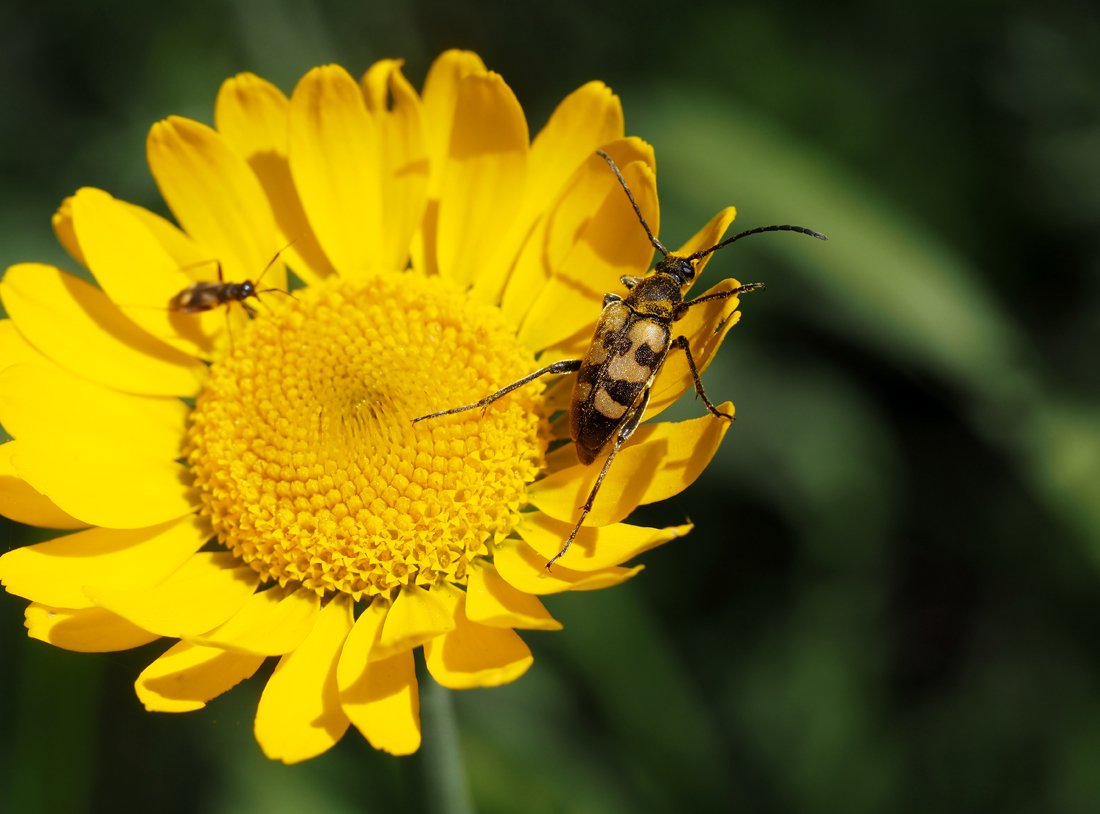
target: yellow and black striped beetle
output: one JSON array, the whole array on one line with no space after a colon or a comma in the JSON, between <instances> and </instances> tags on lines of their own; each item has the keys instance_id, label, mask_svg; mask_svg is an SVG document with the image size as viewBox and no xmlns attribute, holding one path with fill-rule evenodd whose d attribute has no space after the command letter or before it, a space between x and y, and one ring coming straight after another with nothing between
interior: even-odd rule
<instances>
[{"instance_id":1,"label":"yellow and black striped beetle","mask_svg":"<svg viewBox=\"0 0 1100 814\"><path fill-rule=\"evenodd\" d=\"M722 412L706 396L686 335L673 337L672 326L692 307L708 301L733 297L764 288L763 283L750 283L685 302L683 295L695 276L695 262L746 236L773 231L790 231L825 240L827 236L806 227L787 225L760 227L741 232L706 249L682 257L672 254L652 233L619 168L606 152L598 150L617 178L648 237L662 257L651 273L642 277L623 276L620 280L629 292L624 296L607 293L592 341L584 358L558 361L503 387L478 402L414 418L413 423L487 406L516 389L548 374L578 373L569 410L570 431L581 464L590 465L610 442L612 446L563 548L546 563L547 570L568 551L592 507L605 476L620 448L636 430L648 405L651 388L670 351L678 349L684 352L696 392L714 416L731 421L733 417Z\"/></svg>"}]
</instances>

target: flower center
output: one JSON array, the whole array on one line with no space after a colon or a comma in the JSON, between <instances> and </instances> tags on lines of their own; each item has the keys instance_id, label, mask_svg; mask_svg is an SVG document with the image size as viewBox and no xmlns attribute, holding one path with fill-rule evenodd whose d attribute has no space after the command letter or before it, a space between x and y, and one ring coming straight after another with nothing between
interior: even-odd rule
<instances>
[{"instance_id":1,"label":"flower center","mask_svg":"<svg viewBox=\"0 0 1100 814\"><path fill-rule=\"evenodd\" d=\"M542 466L545 447L541 397L535 387L524 387L489 407L413 424L414 416L473 402L535 368L532 353L521 345L496 308L473 301L442 280L404 272L354 281L335 279L295 293L295 297L266 298L271 307L234 335L229 353L213 366L191 417L186 455L202 507L220 541L269 580L298 583L322 595L335 590L358 598L385 594L402 585L464 584L469 561L509 534L526 499L526 488Z\"/></svg>"}]
</instances>

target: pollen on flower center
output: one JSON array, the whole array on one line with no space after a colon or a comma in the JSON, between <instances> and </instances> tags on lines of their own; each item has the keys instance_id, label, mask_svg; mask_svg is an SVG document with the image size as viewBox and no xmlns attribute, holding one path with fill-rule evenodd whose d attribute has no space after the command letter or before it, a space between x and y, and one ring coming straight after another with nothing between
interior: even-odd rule
<instances>
[{"instance_id":1,"label":"pollen on flower center","mask_svg":"<svg viewBox=\"0 0 1100 814\"><path fill-rule=\"evenodd\" d=\"M358 597L385 594L398 586L464 582L469 561L509 534L525 501L526 488L542 466L545 441L538 388L523 388L488 408L412 424L412 417L474 401L535 368L534 361L495 308L471 300L438 278L396 273L354 281L335 279L285 298L233 336L232 350L214 366L192 413L187 456L202 508L219 540L269 580L298 583L321 594L336 591Z\"/></svg>"}]
</instances>

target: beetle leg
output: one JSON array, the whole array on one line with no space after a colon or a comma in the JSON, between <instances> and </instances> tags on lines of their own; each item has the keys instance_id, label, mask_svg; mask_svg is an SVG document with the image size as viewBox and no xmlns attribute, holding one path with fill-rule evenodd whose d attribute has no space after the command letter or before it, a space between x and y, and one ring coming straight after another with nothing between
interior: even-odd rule
<instances>
[{"instance_id":1,"label":"beetle leg","mask_svg":"<svg viewBox=\"0 0 1100 814\"><path fill-rule=\"evenodd\" d=\"M706 395L690 347L687 337L681 335L673 340L670 344L670 349L678 348L684 351L693 380L696 392L711 413L717 417L725 418L732 421L734 416L722 412L716 408Z\"/></svg>"},{"instance_id":2,"label":"beetle leg","mask_svg":"<svg viewBox=\"0 0 1100 814\"><path fill-rule=\"evenodd\" d=\"M559 361L534 372L500 389L481 400L477 402L421 416L413 419L413 423L487 406L511 392L547 374L562 374L574 372L580 369L583 360L576 359Z\"/></svg>"},{"instance_id":3,"label":"beetle leg","mask_svg":"<svg viewBox=\"0 0 1100 814\"><path fill-rule=\"evenodd\" d=\"M757 282L742 285L732 290L705 295L684 303L678 305L672 319L676 320L680 319L689 308L704 302L721 299L725 299L765 288L765 284Z\"/></svg>"},{"instance_id":4,"label":"beetle leg","mask_svg":"<svg viewBox=\"0 0 1100 814\"><path fill-rule=\"evenodd\" d=\"M546 568L549 572L553 564L561 558L571 546L585 519L590 512L603 481L613 461L622 445L628 440L637 428L649 402L650 390L648 386L643 392L632 412L628 415L617 435L615 441L595 482L593 487L581 509L581 514L570 534L560 551L547 562Z\"/></svg>"}]
</instances>

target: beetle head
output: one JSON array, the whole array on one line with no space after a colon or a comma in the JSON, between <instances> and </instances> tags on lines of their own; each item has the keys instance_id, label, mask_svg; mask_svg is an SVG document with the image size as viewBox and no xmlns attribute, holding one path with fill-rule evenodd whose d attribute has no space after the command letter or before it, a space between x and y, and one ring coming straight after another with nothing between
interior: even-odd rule
<instances>
[{"instance_id":1,"label":"beetle head","mask_svg":"<svg viewBox=\"0 0 1100 814\"><path fill-rule=\"evenodd\" d=\"M675 279L678 284L682 287L690 283L695 277L695 268L694 263L691 259L669 254L656 265L655 273L667 274Z\"/></svg>"}]
</instances>

